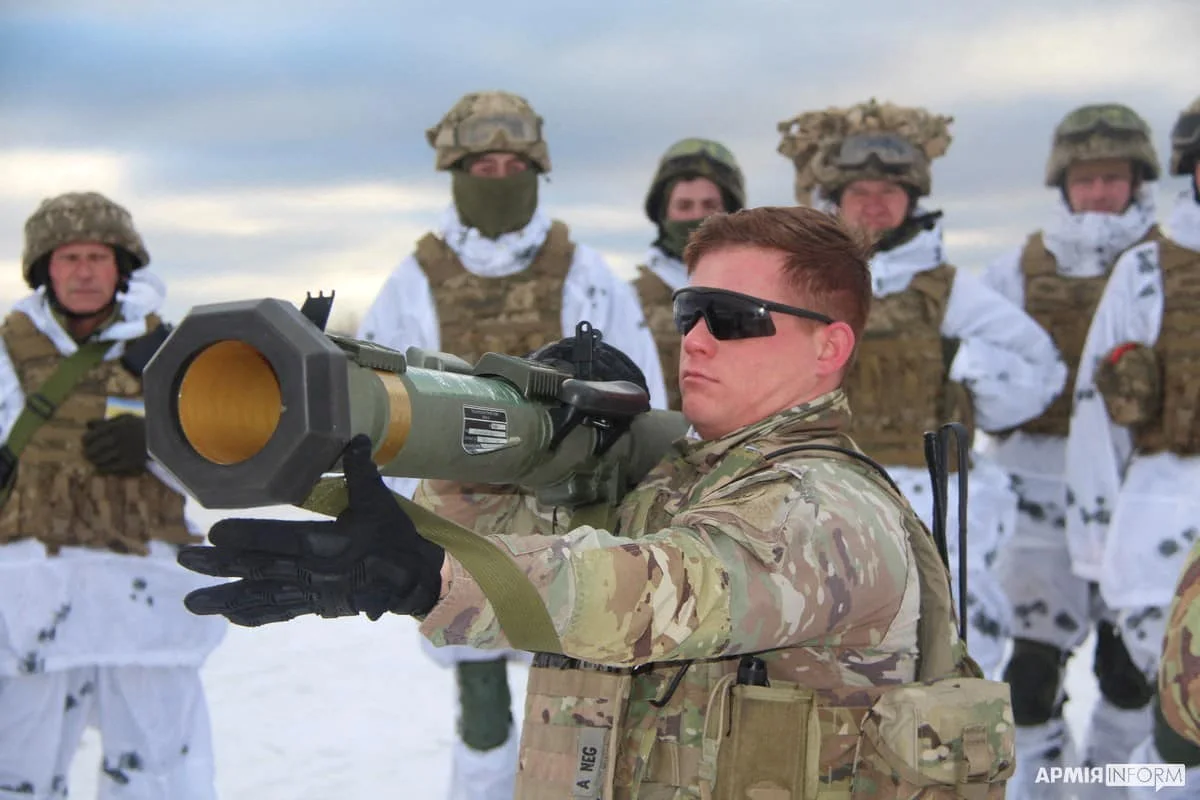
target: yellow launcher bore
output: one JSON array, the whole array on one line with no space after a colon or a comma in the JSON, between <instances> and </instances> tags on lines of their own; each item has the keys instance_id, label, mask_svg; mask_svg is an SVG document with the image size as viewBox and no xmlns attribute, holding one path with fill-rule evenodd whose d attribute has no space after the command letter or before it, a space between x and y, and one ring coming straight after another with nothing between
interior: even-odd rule
<instances>
[{"instance_id":1,"label":"yellow launcher bore","mask_svg":"<svg viewBox=\"0 0 1200 800\"><path fill-rule=\"evenodd\" d=\"M282 415L282 393L278 379L268 360L255 348L243 342L226 339L204 349L189 365L180 384L178 399L178 419L185 438L198 454L215 464L230 465L248 460L264 448L274 433Z\"/></svg>"}]
</instances>

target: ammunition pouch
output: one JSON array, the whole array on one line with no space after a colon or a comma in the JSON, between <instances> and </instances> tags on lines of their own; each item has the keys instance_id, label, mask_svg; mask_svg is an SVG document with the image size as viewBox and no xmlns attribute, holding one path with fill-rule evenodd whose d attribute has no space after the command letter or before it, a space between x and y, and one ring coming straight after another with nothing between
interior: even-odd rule
<instances>
[{"instance_id":1,"label":"ammunition pouch","mask_svg":"<svg viewBox=\"0 0 1200 800\"><path fill-rule=\"evenodd\" d=\"M991 799L1004 797L1006 782L1016 769L1015 734L1006 683L956 675L932 681L903 684L881 690L873 704L863 709L825 705L813 692L785 682L772 682L770 686L735 685L729 675L714 687L705 721L704 752L700 769L701 797L713 800L815 800L823 796L858 798L899 797Z\"/></svg>"},{"instance_id":2,"label":"ammunition pouch","mask_svg":"<svg viewBox=\"0 0 1200 800\"><path fill-rule=\"evenodd\" d=\"M948 798L1004 798L1006 781L1016 771L1015 728L1011 714L1008 684L976 678L953 677L930 682L901 685L883 693L866 715L855 763L852 798L874 797L882 791L897 797Z\"/></svg>"},{"instance_id":3,"label":"ammunition pouch","mask_svg":"<svg viewBox=\"0 0 1200 800\"><path fill-rule=\"evenodd\" d=\"M815 693L791 683L773 682L769 686L734 684L735 674L728 674L715 684L710 697L704 723L703 751L699 771L702 796L714 800L741 800L748 798L767 800L802 800L817 797L821 735Z\"/></svg>"},{"instance_id":4,"label":"ammunition pouch","mask_svg":"<svg viewBox=\"0 0 1200 800\"><path fill-rule=\"evenodd\" d=\"M532 666L526 699L520 763L514 796L527 800L562 800L565 787L571 787L567 796L611 800L617 771L617 758L623 718L627 710L633 678L630 670L595 667L559 657L559 663L541 658L540 653Z\"/></svg>"},{"instance_id":5,"label":"ammunition pouch","mask_svg":"<svg viewBox=\"0 0 1200 800\"><path fill-rule=\"evenodd\" d=\"M1161 370L1154 350L1138 344L1127 344L1118 348L1101 360L1095 375L1095 383L1113 422L1123 426L1140 426L1157 418L1161 412L1162 404Z\"/></svg>"}]
</instances>

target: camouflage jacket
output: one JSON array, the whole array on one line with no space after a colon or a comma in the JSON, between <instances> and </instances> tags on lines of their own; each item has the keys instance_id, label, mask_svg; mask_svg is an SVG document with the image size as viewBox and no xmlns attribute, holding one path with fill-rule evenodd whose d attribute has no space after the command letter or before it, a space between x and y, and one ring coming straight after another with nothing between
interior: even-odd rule
<instances>
[{"instance_id":1,"label":"camouflage jacket","mask_svg":"<svg viewBox=\"0 0 1200 800\"><path fill-rule=\"evenodd\" d=\"M668 793L644 792L639 796L693 797L695 785L674 783L668 774L698 757L706 704L713 686L736 668L739 654L760 653L772 681L794 681L818 692L829 707L822 712L821 770L828 777L853 758L854 736L835 734L856 724L840 718L838 707L869 705L873 688L912 681L916 674L920 585L908 533L921 525L911 508L863 463L818 453L779 451L816 442L854 448L843 434L851 415L840 389L713 441L682 440L622 503L614 532L582 526L556 536L564 517L536 507L514 490L445 495L429 484L417 496L418 502L486 536L524 571L550 612L566 656L591 664L634 669L615 770L617 786L662 786ZM508 645L490 604L469 573L451 559L452 578L447 594L420 626L433 643L496 648ZM670 702L656 710L649 701L663 697L676 678ZM540 719L563 709L526 709ZM681 661L693 662L678 680Z\"/></svg>"},{"instance_id":2,"label":"camouflage jacket","mask_svg":"<svg viewBox=\"0 0 1200 800\"><path fill-rule=\"evenodd\" d=\"M1190 552L1172 602L1164 642L1159 681L1159 693L1164 718L1173 729L1193 744L1200 746L1200 543L1196 543Z\"/></svg>"},{"instance_id":3,"label":"camouflage jacket","mask_svg":"<svg viewBox=\"0 0 1200 800\"><path fill-rule=\"evenodd\" d=\"M916 574L911 568L902 520L909 509L886 496L855 465L801 454L769 464L728 457L741 448L762 454L837 434L849 423L849 409L840 390L713 441L684 441L623 501L616 533L584 527L549 538L546 514L510 510L497 521L431 505L439 513L486 534L525 571L549 609L567 654L596 663L623 665L769 650L809 642L880 642L893 627L903 599L916 597ZM423 629L435 644L468 644L478 647L508 646L478 586L458 564L452 564L452 582L447 596L424 622ZM912 635L894 645L885 675L869 666L879 662L878 652L846 654L847 669L868 678L911 679L911 664L896 655L913 649ZM492 534L520 518L533 533ZM643 509L647 491L665 499L662 509ZM775 609L774 618L744 616L767 607ZM646 600L647 585L656 594L652 608ZM915 631L915 616L905 626Z\"/></svg>"}]
</instances>

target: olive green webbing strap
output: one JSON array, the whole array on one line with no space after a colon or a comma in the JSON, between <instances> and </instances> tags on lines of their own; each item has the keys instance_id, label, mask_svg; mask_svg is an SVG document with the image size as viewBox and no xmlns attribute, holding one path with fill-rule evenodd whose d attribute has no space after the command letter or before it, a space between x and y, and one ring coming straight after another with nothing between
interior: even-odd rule
<instances>
[{"instance_id":1,"label":"olive green webbing strap","mask_svg":"<svg viewBox=\"0 0 1200 800\"><path fill-rule=\"evenodd\" d=\"M582 526L589 526L601 530L612 531L615 520L615 507L606 503L595 503L586 506L582 506L574 510L570 518L569 531Z\"/></svg>"},{"instance_id":2,"label":"olive green webbing strap","mask_svg":"<svg viewBox=\"0 0 1200 800\"><path fill-rule=\"evenodd\" d=\"M440 546L457 560L478 584L493 607L498 621L509 643L516 649L532 652L562 653L562 647L548 611L532 584L517 565L484 537L435 514L402 496L392 493L398 504L411 519L422 537ZM347 507L348 497L343 478L323 478L299 507L334 517Z\"/></svg>"},{"instance_id":3,"label":"olive green webbing strap","mask_svg":"<svg viewBox=\"0 0 1200 800\"><path fill-rule=\"evenodd\" d=\"M17 463L22 452L42 424L50 419L90 369L100 363L115 343L110 341L93 341L84 345L62 361L54 372L37 391L27 396L24 407L15 421L4 444L0 446L0 464L4 469L3 484L0 488L0 507L6 502L11 492L14 481Z\"/></svg>"}]
</instances>

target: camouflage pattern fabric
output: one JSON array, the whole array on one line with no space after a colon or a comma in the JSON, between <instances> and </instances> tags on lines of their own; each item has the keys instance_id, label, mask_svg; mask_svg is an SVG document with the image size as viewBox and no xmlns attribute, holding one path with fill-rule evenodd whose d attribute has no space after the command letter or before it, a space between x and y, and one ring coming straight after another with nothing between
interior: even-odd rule
<instances>
[{"instance_id":1,"label":"camouflage pattern fabric","mask_svg":"<svg viewBox=\"0 0 1200 800\"><path fill-rule=\"evenodd\" d=\"M723 193L727 212L731 213L744 207L746 202L745 181L742 171L731 151L719 142L698 138L688 138L675 143L662 156L644 201L644 208L647 218L655 224L661 223L665 206L667 188L684 175L709 178Z\"/></svg>"},{"instance_id":2,"label":"camouflage pattern fabric","mask_svg":"<svg viewBox=\"0 0 1200 800\"><path fill-rule=\"evenodd\" d=\"M1143 180L1152 181L1158 178L1160 170L1158 159L1151 139L1149 126L1132 110L1118 104L1103 104L1098 106L1086 106L1075 109L1068 113L1056 128L1046 169L1045 184L1048 188L1061 186L1068 168L1074 163L1101 159L1130 159ZM1140 123L1143 130L1141 134L1117 132L1102 128L1085 135L1064 135L1063 130L1070 122L1073 116L1089 110L1105 108L1118 109Z\"/></svg>"},{"instance_id":3,"label":"camouflage pattern fabric","mask_svg":"<svg viewBox=\"0 0 1200 800\"><path fill-rule=\"evenodd\" d=\"M1159 260L1163 278L1163 314L1159 335L1153 348L1161 368L1162 404L1160 414L1150 422L1133 429L1134 445L1138 452L1147 454L1167 451L1186 456L1200 455L1200 252L1190 250L1164 238L1158 242ZM1138 257L1144 259L1153 258L1148 252L1139 252Z\"/></svg>"},{"instance_id":4,"label":"camouflage pattern fabric","mask_svg":"<svg viewBox=\"0 0 1200 800\"><path fill-rule=\"evenodd\" d=\"M51 419L40 427L21 454L13 493L0 512L0 544L31 537L42 541L53 555L65 546L91 547L123 554L147 555L147 544L151 539L178 544L194 544L202 540L188 531L184 521L184 498L148 472L136 478L99 475L82 454L82 438L88 421L102 418L107 397L141 398L141 382L114 360L93 367ZM38 389L64 358L55 346L22 312L14 312L5 319L0 334L27 396ZM151 330L161 322L152 314L146 321Z\"/></svg>"},{"instance_id":5,"label":"camouflage pattern fabric","mask_svg":"<svg viewBox=\"0 0 1200 800\"><path fill-rule=\"evenodd\" d=\"M495 151L511 152L526 157L543 173L551 172L551 163L547 145L542 134L543 119L534 110L526 99L516 94L500 91L484 91L465 94L437 124L426 131L426 140L436 151L435 165L437 170L450 170L466 156ZM497 125L495 135L480 143L464 143L456 133L461 124L489 120L509 121L507 125ZM505 133L516 128L523 128L536 133L528 138L519 138Z\"/></svg>"},{"instance_id":6,"label":"camouflage pattern fabric","mask_svg":"<svg viewBox=\"0 0 1200 800\"><path fill-rule=\"evenodd\" d=\"M1162 713L1170 727L1193 744L1200 746L1200 541L1192 546L1170 608L1161 662L1158 687Z\"/></svg>"},{"instance_id":7,"label":"camouflage pattern fabric","mask_svg":"<svg viewBox=\"0 0 1200 800\"><path fill-rule=\"evenodd\" d=\"M1170 174L1177 176L1191 175L1195 167L1195 159L1200 153L1200 136L1193 132L1200 130L1200 97L1198 97L1181 112L1173 129L1170 163ZM1185 137L1183 134L1185 130L1192 135Z\"/></svg>"},{"instance_id":8,"label":"camouflage pattern fabric","mask_svg":"<svg viewBox=\"0 0 1200 800\"><path fill-rule=\"evenodd\" d=\"M827 199L852 182L867 179L894 180L911 187L920 196L928 195L931 189L930 163L945 154L952 140L949 129L954 117L932 114L923 108L909 108L886 102L882 104L873 99L847 108L831 107L824 110L806 112L777 124L777 128L782 137L776 151L791 160L795 167L795 198L800 205L811 205L813 189L819 188ZM841 170L834 162L834 157L846 137L865 132L885 132L898 134L913 144L923 158L904 173L886 172L869 166L861 169Z\"/></svg>"},{"instance_id":9,"label":"camouflage pattern fabric","mask_svg":"<svg viewBox=\"0 0 1200 800\"><path fill-rule=\"evenodd\" d=\"M134 226L128 210L97 193L66 193L43 201L25 223L25 245L22 259L23 273L27 282L32 282L32 267L39 259L66 244L91 241L119 247L129 252L135 260L136 268L146 266L151 258Z\"/></svg>"},{"instance_id":10,"label":"camouflage pattern fabric","mask_svg":"<svg viewBox=\"0 0 1200 800\"><path fill-rule=\"evenodd\" d=\"M1161 369L1154 350L1143 345L1131 344L1111 352L1098 366L1095 375L1095 384L1103 399L1111 419L1118 425L1136 427L1151 421L1160 414L1162 402Z\"/></svg>"},{"instance_id":11,"label":"camouflage pattern fabric","mask_svg":"<svg viewBox=\"0 0 1200 800\"><path fill-rule=\"evenodd\" d=\"M1069 277L1059 273L1056 258L1046 249L1040 232L1029 236L1019 262L1024 281L1025 310L1052 338L1068 369L1067 388L1074 385L1089 326L1107 283L1108 274L1092 277ZM1028 433L1067 437L1072 407L1072 391L1063 391L1042 414L1023 424L1020 429ZM1158 227L1152 227L1143 240L1158 236Z\"/></svg>"},{"instance_id":12,"label":"camouflage pattern fabric","mask_svg":"<svg viewBox=\"0 0 1200 800\"><path fill-rule=\"evenodd\" d=\"M846 791L868 779L880 797L902 796L881 788L892 779L855 762L864 714L889 687L912 682L926 657L932 670L964 663L949 604L948 579L916 514L871 468L852 459L773 454L788 446L825 442L853 446L843 434L850 420L845 394L837 391L714 441L684 441L621 503L614 535L585 525L555 537L554 515L543 509L513 510L513 505L532 500L505 493L444 494L427 485L418 501L483 535L518 524L524 535L491 533L489 540L521 567L543 598L559 632L567 665L534 668L529 685L518 789L520 797L699 798L705 720L742 653L759 653L772 680L805 687L815 699L819 741L802 772L818 775L822 790ZM469 575L454 562L448 595L421 624L433 643L506 647L493 610ZM1011 713L969 691L958 693L957 707L988 728L989 770L1001 776L1011 763ZM940 613L925 607L924 577L942 589ZM933 754L939 763L966 758L961 748Z\"/></svg>"},{"instance_id":13,"label":"camouflage pattern fabric","mask_svg":"<svg viewBox=\"0 0 1200 800\"><path fill-rule=\"evenodd\" d=\"M479 276L467 270L450 247L431 233L419 240L414 257L428 278L439 322L441 350L453 353L473 364L484 352L523 355L561 337L561 322L563 287L574 256L574 249L566 224L554 221L538 253L528 268L518 273L501 277Z\"/></svg>"},{"instance_id":14,"label":"camouflage pattern fabric","mask_svg":"<svg viewBox=\"0 0 1200 800\"><path fill-rule=\"evenodd\" d=\"M851 434L864 453L888 466L926 466L922 434L947 422L946 393L949 366L945 361L940 330L955 273L954 267L945 265L916 274L905 291L873 299L856 360L846 376L844 388L855 414Z\"/></svg>"},{"instance_id":15,"label":"camouflage pattern fabric","mask_svg":"<svg viewBox=\"0 0 1200 800\"><path fill-rule=\"evenodd\" d=\"M638 278L633 282L641 304L644 317L658 350L670 410L680 410L682 401L678 372L682 338L675 326L672 299L672 290L659 276L645 266L638 266Z\"/></svg>"}]
</instances>

